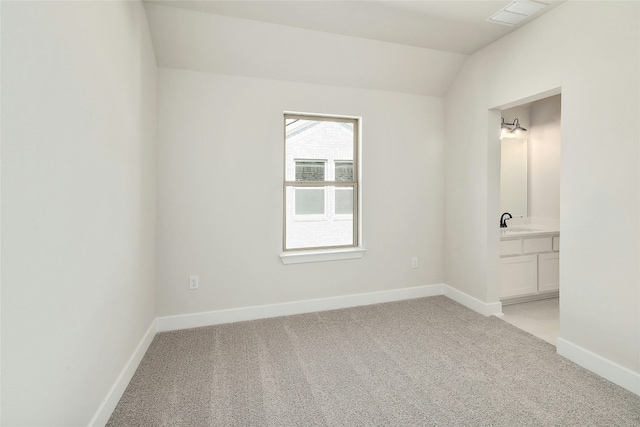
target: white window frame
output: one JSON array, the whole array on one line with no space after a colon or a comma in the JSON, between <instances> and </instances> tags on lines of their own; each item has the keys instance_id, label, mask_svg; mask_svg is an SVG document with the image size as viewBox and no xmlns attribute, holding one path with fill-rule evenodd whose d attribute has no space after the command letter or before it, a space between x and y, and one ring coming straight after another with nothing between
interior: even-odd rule
<instances>
[{"instance_id":1,"label":"white window frame","mask_svg":"<svg viewBox=\"0 0 640 427\"><path fill-rule=\"evenodd\" d=\"M287 119L296 119L318 121L328 121L352 123L354 135L353 144L353 181L323 181L319 182L309 181L286 181L286 158L284 159L283 198L283 251L281 258L284 264L304 262L325 261L340 259L360 258L364 255L365 249L361 247L360 191L360 134L361 118L352 117L310 114L304 113L285 113L283 123L286 125ZM325 198L329 192L329 187L352 187L354 195L353 208L353 214L335 215L341 219L353 219L353 244L345 245L320 247L286 248L287 226L287 191L289 187L293 188L308 187L325 187ZM329 203L325 203L325 215L330 208L335 210L335 206L329 206ZM286 126L284 130L284 141L286 154ZM304 216L308 217L313 215L295 215L294 220ZM350 160L335 160L345 162ZM336 212L331 212L333 216ZM331 166L327 163L326 167Z\"/></svg>"}]
</instances>

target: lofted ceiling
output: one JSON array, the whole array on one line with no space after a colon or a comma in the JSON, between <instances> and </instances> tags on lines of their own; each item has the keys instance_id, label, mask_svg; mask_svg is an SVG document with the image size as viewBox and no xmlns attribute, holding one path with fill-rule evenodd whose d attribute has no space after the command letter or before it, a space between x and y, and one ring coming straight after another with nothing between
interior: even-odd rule
<instances>
[{"instance_id":1,"label":"lofted ceiling","mask_svg":"<svg viewBox=\"0 0 640 427\"><path fill-rule=\"evenodd\" d=\"M487 22L487 18L512 2L507 0L347 1L322 0L257 1L175 0L144 0L157 61L160 67L283 80L441 96L445 93L467 56L544 14L565 1L543 0L548 6L514 27Z\"/></svg>"},{"instance_id":2,"label":"lofted ceiling","mask_svg":"<svg viewBox=\"0 0 640 427\"><path fill-rule=\"evenodd\" d=\"M538 0L549 5L517 26L508 26L487 22L485 20L512 1L509 0L471 0L373 1L355 0L345 1L327 0L319 1L307 0L253 1L233 0L229 1L203 0L144 0L150 3L239 18L356 37L465 54L471 54L554 8L565 0Z\"/></svg>"}]
</instances>

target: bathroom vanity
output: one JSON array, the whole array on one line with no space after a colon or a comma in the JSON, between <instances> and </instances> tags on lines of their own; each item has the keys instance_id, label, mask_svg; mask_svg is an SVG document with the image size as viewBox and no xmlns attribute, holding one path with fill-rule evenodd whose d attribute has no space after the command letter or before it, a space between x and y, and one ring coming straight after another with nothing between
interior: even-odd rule
<instances>
[{"instance_id":1,"label":"bathroom vanity","mask_svg":"<svg viewBox=\"0 0 640 427\"><path fill-rule=\"evenodd\" d=\"M500 300L505 304L547 298L557 296L559 292L559 263L560 235L558 226L538 224L534 225L515 225L500 229L500 254L501 258L500 293Z\"/></svg>"}]
</instances>

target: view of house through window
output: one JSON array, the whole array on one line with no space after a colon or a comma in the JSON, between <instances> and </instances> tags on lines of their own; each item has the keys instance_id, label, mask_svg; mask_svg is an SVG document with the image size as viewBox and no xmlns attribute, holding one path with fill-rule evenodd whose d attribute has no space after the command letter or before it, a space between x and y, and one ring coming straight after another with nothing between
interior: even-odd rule
<instances>
[{"instance_id":1,"label":"view of house through window","mask_svg":"<svg viewBox=\"0 0 640 427\"><path fill-rule=\"evenodd\" d=\"M358 124L357 119L335 118L331 117L285 114L285 217L284 250L314 249L358 246L357 228L357 138Z\"/></svg>"}]
</instances>

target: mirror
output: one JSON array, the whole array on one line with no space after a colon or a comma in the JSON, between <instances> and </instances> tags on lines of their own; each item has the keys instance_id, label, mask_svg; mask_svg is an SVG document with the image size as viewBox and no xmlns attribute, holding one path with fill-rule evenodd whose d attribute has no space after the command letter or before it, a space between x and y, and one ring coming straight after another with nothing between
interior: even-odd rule
<instances>
[{"instance_id":1,"label":"mirror","mask_svg":"<svg viewBox=\"0 0 640 427\"><path fill-rule=\"evenodd\" d=\"M528 217L527 195L528 179L528 140L525 138L505 138L501 140L501 184L500 199L501 213L506 212L510 213L515 217Z\"/></svg>"}]
</instances>

